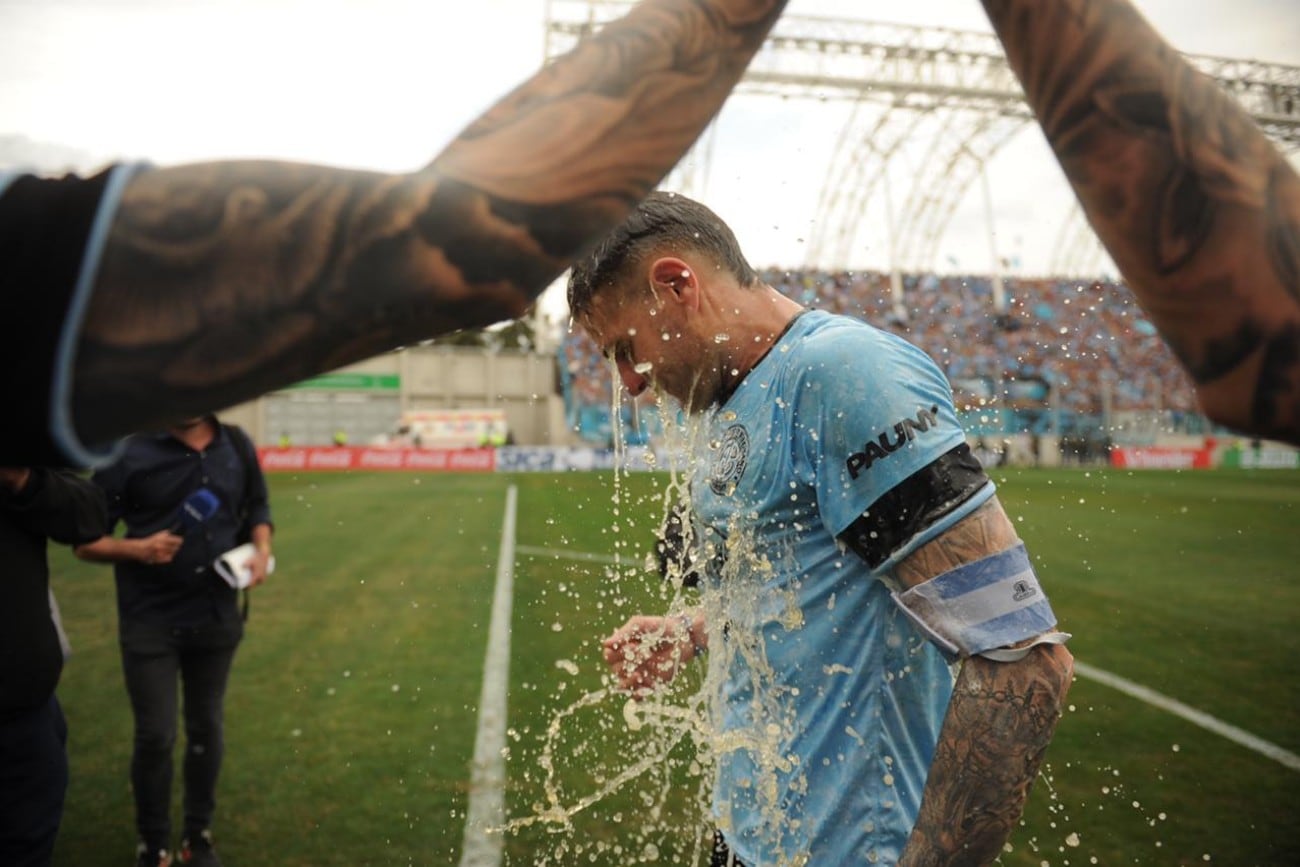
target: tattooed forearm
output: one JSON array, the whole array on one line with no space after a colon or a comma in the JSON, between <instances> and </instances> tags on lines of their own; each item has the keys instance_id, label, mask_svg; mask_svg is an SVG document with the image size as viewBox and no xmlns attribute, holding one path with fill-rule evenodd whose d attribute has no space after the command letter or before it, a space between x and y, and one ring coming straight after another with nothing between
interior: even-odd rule
<instances>
[{"instance_id":1,"label":"tattooed forearm","mask_svg":"<svg viewBox=\"0 0 1300 867\"><path fill-rule=\"evenodd\" d=\"M1126 0L982 0L1050 144L1096 230L1140 302L1195 381L1204 410L1216 420L1245 431L1300 443L1300 177L1240 106L1163 42Z\"/></svg>"},{"instance_id":2,"label":"tattooed forearm","mask_svg":"<svg viewBox=\"0 0 1300 867\"><path fill-rule=\"evenodd\" d=\"M899 864L903 865L982 865L994 861L1021 813L1029 790L1054 731L1071 678L1073 658L1063 646L1037 646L1016 663L996 663L977 656L965 661L949 704L924 791L920 813ZM953 569L1015 546L1020 541L996 496L947 531L908 556L895 569L895 576L904 587L914 586Z\"/></svg>"},{"instance_id":3,"label":"tattooed forearm","mask_svg":"<svg viewBox=\"0 0 1300 867\"><path fill-rule=\"evenodd\" d=\"M493 216L479 197L453 182L421 177L395 178L316 167L266 163L232 163L193 166L145 174L132 183L117 219L86 320L77 365L75 403L79 431L94 438L115 435L132 426L152 426L170 417L216 408L427 336L517 313L523 306L519 285L543 284L564 265L519 227Z\"/></svg>"},{"instance_id":4,"label":"tattooed forearm","mask_svg":"<svg viewBox=\"0 0 1300 867\"><path fill-rule=\"evenodd\" d=\"M691 2L641 3L617 27L609 26L584 41L578 53L548 67L472 124L435 162L441 173L467 182L491 194L527 204L611 196L630 206L644 197L689 146L732 88L785 4L784 0L695 0ZM643 121L642 115L660 115L652 125ZM592 152L602 153L603 160L591 160Z\"/></svg>"},{"instance_id":5,"label":"tattooed forearm","mask_svg":"<svg viewBox=\"0 0 1300 867\"><path fill-rule=\"evenodd\" d=\"M985 865L994 862L1024 809L1025 802L1059 720L1072 675L1072 658L1064 646L1037 646L1020 662L1003 664L976 657L964 662L951 700L929 774L918 818L899 865Z\"/></svg>"},{"instance_id":6,"label":"tattooed forearm","mask_svg":"<svg viewBox=\"0 0 1300 867\"><path fill-rule=\"evenodd\" d=\"M586 247L615 225L669 171L718 109L784 6L786 0L649 0L536 75L473 124L423 171L400 177L279 163L210 164L148 171L131 181L114 224L76 354L73 402L75 424L83 439L95 441L238 402L326 370L442 333L517 316Z\"/></svg>"}]
</instances>

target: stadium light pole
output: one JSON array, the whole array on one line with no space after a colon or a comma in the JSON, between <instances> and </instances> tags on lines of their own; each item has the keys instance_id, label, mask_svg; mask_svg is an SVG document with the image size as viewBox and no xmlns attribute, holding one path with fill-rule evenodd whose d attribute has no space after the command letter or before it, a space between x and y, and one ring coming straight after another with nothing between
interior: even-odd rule
<instances>
[{"instance_id":1,"label":"stadium light pole","mask_svg":"<svg viewBox=\"0 0 1300 867\"><path fill-rule=\"evenodd\" d=\"M1110 379L1101 379L1102 424L1103 429L1109 432L1114 430L1114 404L1113 387Z\"/></svg>"},{"instance_id":2,"label":"stadium light pole","mask_svg":"<svg viewBox=\"0 0 1300 867\"><path fill-rule=\"evenodd\" d=\"M904 300L902 276L898 261L896 234L894 223L893 204L889 174L888 161L882 171L881 175L884 187L884 199L885 221L890 269L890 280L892 303L894 315L905 322L910 319Z\"/></svg>"},{"instance_id":3,"label":"stadium light pole","mask_svg":"<svg viewBox=\"0 0 1300 867\"><path fill-rule=\"evenodd\" d=\"M967 149L968 154L978 160L985 216L985 223L988 235L990 255L991 281L995 313L1002 314L1006 312L1006 297L996 239L996 233L990 184L988 178L987 165L986 161L977 157Z\"/></svg>"}]
</instances>

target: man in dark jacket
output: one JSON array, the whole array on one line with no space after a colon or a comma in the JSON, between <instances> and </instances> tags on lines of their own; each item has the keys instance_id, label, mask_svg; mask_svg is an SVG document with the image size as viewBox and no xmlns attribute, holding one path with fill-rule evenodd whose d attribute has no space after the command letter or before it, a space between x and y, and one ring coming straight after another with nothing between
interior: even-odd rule
<instances>
[{"instance_id":1,"label":"man in dark jacket","mask_svg":"<svg viewBox=\"0 0 1300 867\"><path fill-rule=\"evenodd\" d=\"M47 539L73 546L102 536L106 522L104 498L96 486L67 471L40 468L0 467L0 588L5 600L0 607L0 864L15 867L49 864L61 816L68 778L65 723L55 692L63 662L63 651L51 612Z\"/></svg>"},{"instance_id":2,"label":"man in dark jacket","mask_svg":"<svg viewBox=\"0 0 1300 867\"><path fill-rule=\"evenodd\" d=\"M253 545L245 564L252 584L260 583L269 571L272 527L266 485L251 442L243 430L204 416L183 421L163 431L129 437L122 457L93 476L108 498L109 534L120 520L127 528L123 539L107 535L76 550L81 558L115 564L123 670L135 720L131 776L139 838L137 864L153 867L170 864L170 802L179 686L183 686L186 749L183 757L184 825L179 862L202 867L219 866L209 835L223 750L223 701L231 665L244 630L236 590L215 571L214 560L244 543Z\"/></svg>"}]
</instances>

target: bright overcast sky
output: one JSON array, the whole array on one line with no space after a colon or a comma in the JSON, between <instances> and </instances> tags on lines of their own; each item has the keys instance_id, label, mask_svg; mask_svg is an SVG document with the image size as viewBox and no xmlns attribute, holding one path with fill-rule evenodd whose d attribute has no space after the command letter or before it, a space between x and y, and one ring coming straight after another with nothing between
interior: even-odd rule
<instances>
[{"instance_id":1,"label":"bright overcast sky","mask_svg":"<svg viewBox=\"0 0 1300 867\"><path fill-rule=\"evenodd\" d=\"M476 114L538 67L543 59L545 0L116 0L0 0L0 133L75 148L96 162L124 156L168 163L228 157L270 157L385 170L411 170L425 163ZM755 264L801 264L800 238L815 218L816 200L837 128L811 104L793 107L795 118L777 116L774 100L739 96L723 110L703 197L732 223ZM1300 65L1300 4L1295 0L1139 0L1138 6L1173 45L1182 51ZM1059 172L1031 127L988 167L999 254L1019 260L1026 272L1042 271L1070 199ZM889 4L870 0L791 0L787 12L988 30L977 0L927 0ZM958 210L941 250L949 263L980 271L991 261L978 184Z\"/></svg>"}]
</instances>

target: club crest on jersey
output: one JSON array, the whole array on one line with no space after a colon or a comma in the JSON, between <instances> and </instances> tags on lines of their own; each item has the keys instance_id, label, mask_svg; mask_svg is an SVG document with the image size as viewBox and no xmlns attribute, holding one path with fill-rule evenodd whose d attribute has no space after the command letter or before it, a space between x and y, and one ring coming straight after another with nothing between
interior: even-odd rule
<instances>
[{"instance_id":1,"label":"club crest on jersey","mask_svg":"<svg viewBox=\"0 0 1300 867\"><path fill-rule=\"evenodd\" d=\"M905 418L894 424L892 429L880 432L877 437L865 442L861 451L851 454L845 462L851 477L855 479L859 477L860 473L870 468L876 460L887 457L914 439L920 433L926 432L938 424L939 407L935 405L928 409L920 409L914 418Z\"/></svg>"},{"instance_id":2,"label":"club crest on jersey","mask_svg":"<svg viewBox=\"0 0 1300 867\"><path fill-rule=\"evenodd\" d=\"M748 434L743 425L735 424L728 428L723 434L710 470L709 483L711 490L717 495L729 495L734 489L743 475L747 465L749 442Z\"/></svg>"}]
</instances>

